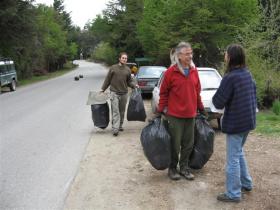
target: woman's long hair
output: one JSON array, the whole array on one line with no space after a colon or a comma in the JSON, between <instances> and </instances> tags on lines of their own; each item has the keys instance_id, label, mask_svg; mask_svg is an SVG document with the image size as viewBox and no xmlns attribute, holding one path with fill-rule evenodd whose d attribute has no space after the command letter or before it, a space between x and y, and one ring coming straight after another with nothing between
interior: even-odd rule
<instances>
[{"instance_id":1,"label":"woman's long hair","mask_svg":"<svg viewBox=\"0 0 280 210\"><path fill-rule=\"evenodd\" d=\"M238 44L232 44L228 46L226 51L228 58L228 60L226 64L226 73L227 73L237 68L242 68L246 67L245 54L245 52L242 46Z\"/></svg>"}]
</instances>

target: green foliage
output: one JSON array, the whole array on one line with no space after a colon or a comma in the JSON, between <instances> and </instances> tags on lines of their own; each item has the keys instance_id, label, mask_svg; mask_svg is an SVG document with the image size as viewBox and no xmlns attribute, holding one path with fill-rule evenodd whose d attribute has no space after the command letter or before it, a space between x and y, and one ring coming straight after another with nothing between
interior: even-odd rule
<instances>
[{"instance_id":1,"label":"green foliage","mask_svg":"<svg viewBox=\"0 0 280 210\"><path fill-rule=\"evenodd\" d=\"M262 13L261 20L259 24L259 28L261 28L260 34L262 35L261 39L262 47L264 47L260 50L262 57L263 57L270 62L273 63L274 70L276 70L280 71L280 5L279 1L275 0L260 0L260 10Z\"/></svg>"},{"instance_id":2,"label":"green foliage","mask_svg":"<svg viewBox=\"0 0 280 210\"><path fill-rule=\"evenodd\" d=\"M242 33L239 34L239 37L243 44L247 49L248 65L256 81L257 85L258 102L260 107L271 107L272 103L275 99L280 97L280 81L279 79L280 75L279 66L279 61L280 46L278 42L279 38L273 39L274 35L279 34L279 25L276 26L275 23L280 17L276 19L277 10L280 14L280 7L275 4L275 1L262 0L260 3L260 8L258 16L254 20L251 24L243 28Z\"/></svg>"},{"instance_id":3,"label":"green foliage","mask_svg":"<svg viewBox=\"0 0 280 210\"><path fill-rule=\"evenodd\" d=\"M280 115L280 101L279 100L275 100L273 103L272 108L273 113L277 115Z\"/></svg>"},{"instance_id":4,"label":"green foliage","mask_svg":"<svg viewBox=\"0 0 280 210\"><path fill-rule=\"evenodd\" d=\"M97 34L97 38L101 37L102 41L109 42L111 46L115 48L118 52L122 51L126 51L131 57L143 56L142 47L137 37L136 28L137 22L141 19L143 8L143 0L118 0L114 1L110 1L107 8L104 12L104 18L97 17L90 27L93 32L93 34ZM98 43L101 41L97 39Z\"/></svg>"},{"instance_id":5,"label":"green foliage","mask_svg":"<svg viewBox=\"0 0 280 210\"><path fill-rule=\"evenodd\" d=\"M73 45L74 39L77 35L75 34L74 27L71 26L71 16L63 10L63 0L54 0L58 3L55 8L42 5L36 6L33 5L33 0L2 0L0 3L0 26L1 30L0 37L0 55L4 57L9 57L15 61L18 77L20 80L24 78L29 78L36 74L45 74L46 72L62 68L67 59L74 58L77 53L77 46Z\"/></svg>"},{"instance_id":6,"label":"green foliage","mask_svg":"<svg viewBox=\"0 0 280 210\"><path fill-rule=\"evenodd\" d=\"M118 62L117 61L118 54L115 49L111 47L109 43L106 43L102 42L98 44L98 45L95 49L92 55L92 59L96 60L94 61L104 62L111 65L114 63Z\"/></svg>"},{"instance_id":7,"label":"green foliage","mask_svg":"<svg viewBox=\"0 0 280 210\"><path fill-rule=\"evenodd\" d=\"M158 60L162 60L168 57L170 49L176 45L180 41L189 41L193 46L195 54L194 58L196 64L200 66L205 65L209 65L214 66L218 65L222 58L221 53L229 43L233 42L236 38L244 25L249 24L256 17L257 5L256 0L243 1L239 0L231 0L227 1L221 0L206 0L162 1L144 0L144 7L143 18L138 24L138 36L143 46L146 53L153 57L157 57Z\"/></svg>"},{"instance_id":8,"label":"green foliage","mask_svg":"<svg viewBox=\"0 0 280 210\"><path fill-rule=\"evenodd\" d=\"M70 43L67 56L70 60L74 60L77 55L78 51L78 46L75 42L71 42L73 43Z\"/></svg>"},{"instance_id":9,"label":"green foliage","mask_svg":"<svg viewBox=\"0 0 280 210\"><path fill-rule=\"evenodd\" d=\"M38 8L37 26L40 33L38 35L38 39L40 43L43 47L43 51L46 63L46 68L49 70L56 69L60 68L56 66L56 65L61 57L67 54L67 50L66 33L63 29L63 28L59 23L56 18L56 13L54 9L53 8L42 5L41 4ZM48 27L45 26L47 25Z\"/></svg>"},{"instance_id":10,"label":"green foliage","mask_svg":"<svg viewBox=\"0 0 280 210\"><path fill-rule=\"evenodd\" d=\"M275 136L279 136L280 134L280 126L279 122L280 120L280 116L278 115L276 115L270 112L259 112L261 113L257 113L257 123L256 132L267 135Z\"/></svg>"},{"instance_id":11,"label":"green foliage","mask_svg":"<svg viewBox=\"0 0 280 210\"><path fill-rule=\"evenodd\" d=\"M38 54L38 50L36 47L36 40L35 36L36 30L34 26L35 22L34 17L36 14L34 8L30 3L30 1L16 0L13 1L9 0L2 0L0 3L0 26L1 30L0 37L0 55L4 57L8 57L14 60L18 74L18 78L27 77L32 75L32 70L34 67L32 61L32 56Z\"/></svg>"}]
</instances>

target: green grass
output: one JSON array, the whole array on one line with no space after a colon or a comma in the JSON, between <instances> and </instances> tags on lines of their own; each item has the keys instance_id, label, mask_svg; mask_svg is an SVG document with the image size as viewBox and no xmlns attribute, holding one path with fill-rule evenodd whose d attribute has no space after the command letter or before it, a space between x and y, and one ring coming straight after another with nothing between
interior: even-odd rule
<instances>
[{"instance_id":1,"label":"green grass","mask_svg":"<svg viewBox=\"0 0 280 210\"><path fill-rule=\"evenodd\" d=\"M279 115L275 115L273 112L269 111L264 111L257 113L257 123L256 132L262 134L272 136L280 136L280 117Z\"/></svg>"},{"instance_id":2,"label":"green grass","mask_svg":"<svg viewBox=\"0 0 280 210\"><path fill-rule=\"evenodd\" d=\"M31 78L27 79L19 80L17 86L23 86L31 84L42 81L57 77L65 74L71 71L77 67L76 65L68 64L68 62L64 69L53 72L51 72L45 75L39 76L35 76Z\"/></svg>"}]
</instances>

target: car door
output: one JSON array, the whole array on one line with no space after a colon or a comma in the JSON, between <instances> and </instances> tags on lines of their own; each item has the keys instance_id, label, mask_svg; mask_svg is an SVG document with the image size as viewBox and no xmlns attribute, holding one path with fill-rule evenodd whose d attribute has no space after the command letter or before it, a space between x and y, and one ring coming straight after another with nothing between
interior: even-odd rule
<instances>
[{"instance_id":1,"label":"car door","mask_svg":"<svg viewBox=\"0 0 280 210\"><path fill-rule=\"evenodd\" d=\"M164 78L164 72L162 72L159 80L157 84L154 88L152 94L152 102L151 100L152 105L152 109L153 113L155 113L157 108L158 108L159 100L160 87Z\"/></svg>"},{"instance_id":2,"label":"car door","mask_svg":"<svg viewBox=\"0 0 280 210\"><path fill-rule=\"evenodd\" d=\"M1 62L0 65L0 80L1 86L3 86L7 84L8 83L7 78L7 68L4 62Z\"/></svg>"}]
</instances>

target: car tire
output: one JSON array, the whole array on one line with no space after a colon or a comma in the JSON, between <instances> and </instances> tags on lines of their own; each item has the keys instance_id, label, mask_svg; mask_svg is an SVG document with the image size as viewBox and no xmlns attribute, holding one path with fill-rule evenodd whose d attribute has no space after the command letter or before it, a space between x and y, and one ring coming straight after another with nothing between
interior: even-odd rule
<instances>
[{"instance_id":1,"label":"car tire","mask_svg":"<svg viewBox=\"0 0 280 210\"><path fill-rule=\"evenodd\" d=\"M15 91L16 89L16 81L14 80L12 80L11 84L9 86L11 91Z\"/></svg>"}]
</instances>

